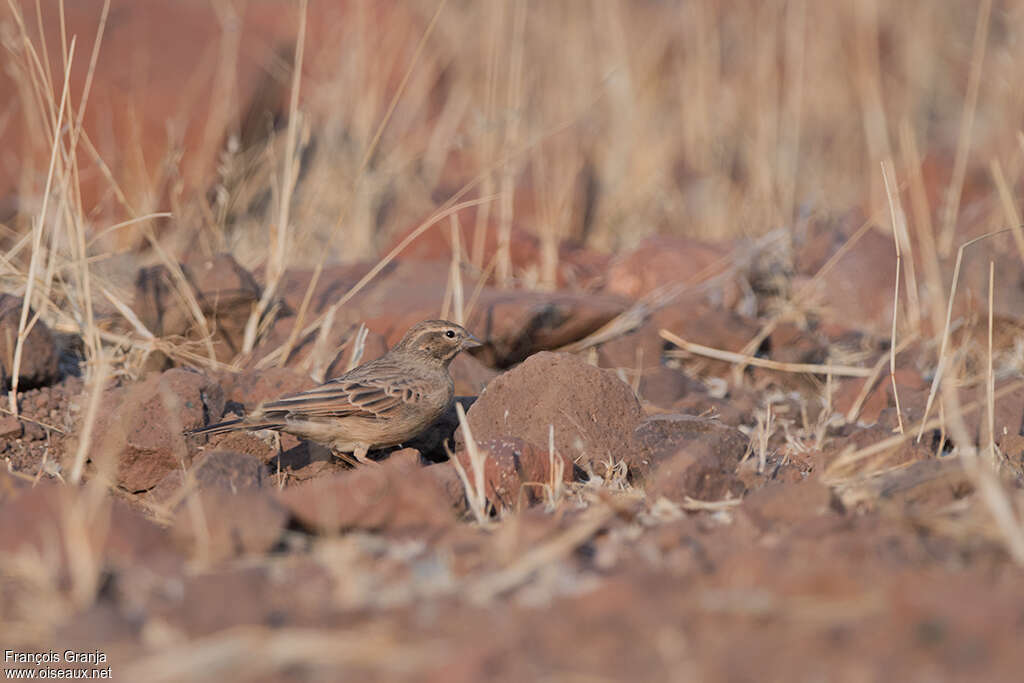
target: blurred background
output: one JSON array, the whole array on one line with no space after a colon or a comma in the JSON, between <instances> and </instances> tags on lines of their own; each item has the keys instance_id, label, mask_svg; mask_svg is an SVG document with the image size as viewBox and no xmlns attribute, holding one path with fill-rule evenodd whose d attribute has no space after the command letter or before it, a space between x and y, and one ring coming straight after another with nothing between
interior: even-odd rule
<instances>
[{"instance_id":1,"label":"blurred background","mask_svg":"<svg viewBox=\"0 0 1024 683\"><path fill-rule=\"evenodd\" d=\"M1021 163L1023 8L1019 2L834 2L725 0L570 2L291 2L260 0L183 0L173 3L11 0L0 21L4 48L0 56L0 214L5 252L27 231L43 204L65 71L69 88L47 222L82 221L93 256L152 249L142 233L150 229L172 253L230 251L249 269L265 264L285 219L288 264L371 259L447 199L493 197L461 215L469 254L483 268L486 237L502 229L544 246L533 272L501 272L502 278L525 277L525 285L553 285L560 244L583 245L605 253L632 247L648 234L665 233L721 240L797 228L803 220L856 213L879 222L889 221L880 161L894 159L903 188L919 174L913 224L932 223L941 254L949 254L957 227L984 229L1016 219Z\"/></svg>"}]
</instances>

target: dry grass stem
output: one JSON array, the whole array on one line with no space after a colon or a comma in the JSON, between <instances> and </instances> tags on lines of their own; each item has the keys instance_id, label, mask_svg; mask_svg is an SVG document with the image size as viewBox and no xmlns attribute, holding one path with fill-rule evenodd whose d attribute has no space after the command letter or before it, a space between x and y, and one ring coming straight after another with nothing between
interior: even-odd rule
<instances>
[{"instance_id":1,"label":"dry grass stem","mask_svg":"<svg viewBox=\"0 0 1024 683\"><path fill-rule=\"evenodd\" d=\"M105 354L101 353L96 360L97 364L91 380L92 384L79 436L79 440L69 479L72 484L78 484L81 480L86 460L93 447L92 433L101 405L102 397L110 370L110 364Z\"/></svg>"},{"instance_id":2,"label":"dry grass stem","mask_svg":"<svg viewBox=\"0 0 1024 683\"><path fill-rule=\"evenodd\" d=\"M918 442L921 440L930 411L946 368L947 356L947 349L951 330L953 303L959 280L959 276L964 252L969 247L985 239L1012 231L1013 227L993 232L987 233L966 242L960 246L957 253L949 295L947 302L946 314L936 371L933 378L917 438Z\"/></svg>"},{"instance_id":3,"label":"dry grass stem","mask_svg":"<svg viewBox=\"0 0 1024 683\"><path fill-rule=\"evenodd\" d=\"M882 165L883 178L890 209L893 236L896 255L896 267L893 298L893 308L889 357L890 361L890 375L893 391L897 416L897 431L902 434L904 430L897 383L895 376L896 341L902 256L901 242L905 239L908 245L910 240L906 236L905 219L901 207L898 207L898 190L895 186L891 161L884 161Z\"/></svg>"},{"instance_id":4,"label":"dry grass stem","mask_svg":"<svg viewBox=\"0 0 1024 683\"><path fill-rule=\"evenodd\" d=\"M470 510L473 514L478 524L486 524L489 520L488 506L485 487L485 459L472 435L465 413L461 403L456 402L455 406L460 426L464 439L473 477L472 484L458 457L449 451L449 457L464 487Z\"/></svg>"},{"instance_id":5,"label":"dry grass stem","mask_svg":"<svg viewBox=\"0 0 1024 683\"><path fill-rule=\"evenodd\" d=\"M354 339L352 350L348 361L346 365L346 372L350 371L359 365L362 359L365 349L365 343L370 329L365 324L360 323Z\"/></svg>"},{"instance_id":6,"label":"dry grass stem","mask_svg":"<svg viewBox=\"0 0 1024 683\"><path fill-rule=\"evenodd\" d=\"M323 322L330 311L339 309L346 304L394 260L410 244L430 228L445 218L466 208L479 205L494 200L493 196L470 200L452 205L435 213L410 233L384 257L364 276L354 285L336 302L326 311L302 331L301 336L305 336L315 331ZM287 349L283 346L266 355L257 365L256 369L264 369L280 361Z\"/></svg>"},{"instance_id":7,"label":"dry grass stem","mask_svg":"<svg viewBox=\"0 0 1024 683\"><path fill-rule=\"evenodd\" d=\"M421 38L400 83L394 93L386 111L375 132L354 175L357 185L362 178L366 168L376 151L382 135L393 115L398 103L405 92L412 73L421 58L423 49L434 29L447 0L441 0ZM309 333L303 326L310 302L326 262L329 250L323 249L314 269L301 304L291 333L283 346L275 356L278 360L279 367L283 367L287 362L301 330L303 336ZM345 224L351 202L349 202L338 216L330 236L331 242L337 238L341 227Z\"/></svg>"},{"instance_id":8,"label":"dry grass stem","mask_svg":"<svg viewBox=\"0 0 1024 683\"><path fill-rule=\"evenodd\" d=\"M707 511L719 511L726 510L737 507L743 503L742 499L726 499L718 501L704 501L695 499L689 496L685 496L683 501L680 505L681 509L692 512Z\"/></svg>"},{"instance_id":9,"label":"dry grass stem","mask_svg":"<svg viewBox=\"0 0 1024 683\"><path fill-rule=\"evenodd\" d=\"M994 262L990 261L988 288L987 366L986 381L987 415L987 445L986 452L994 466L996 462L995 427L995 383L993 363L993 318L994 296Z\"/></svg>"},{"instance_id":10,"label":"dry grass stem","mask_svg":"<svg viewBox=\"0 0 1024 683\"><path fill-rule=\"evenodd\" d=\"M276 231L276 239L272 241L267 270L268 275L267 282L258 302L254 307L246 323L241 353L248 354L254 348L260 324L277 294L287 263L291 201L298 175L296 152L299 125L298 104L305 45L308 0L299 0L299 23L291 86L283 172L280 191Z\"/></svg>"},{"instance_id":11,"label":"dry grass stem","mask_svg":"<svg viewBox=\"0 0 1024 683\"><path fill-rule=\"evenodd\" d=\"M685 352L731 363L736 363L784 372L853 377L869 377L872 373L872 369L841 365L827 365L781 362L713 348L686 341L667 330L663 329L658 332L661 337L677 346Z\"/></svg>"},{"instance_id":12,"label":"dry grass stem","mask_svg":"<svg viewBox=\"0 0 1024 683\"><path fill-rule=\"evenodd\" d=\"M990 171L999 196L1005 219L1013 229L1012 234L1022 263L1024 263L1024 228L1022 228L1022 218L1014 200L1012 191L998 159L994 157L990 163Z\"/></svg>"},{"instance_id":13,"label":"dry grass stem","mask_svg":"<svg viewBox=\"0 0 1024 683\"><path fill-rule=\"evenodd\" d=\"M844 470L850 466L873 456L893 450L908 440L914 438L910 432L890 437L858 450L852 451L838 458L829 468L829 472L838 472ZM1006 384L995 391L992 398L994 400L1024 388L1024 380ZM947 416L944 414L939 417L923 421L919 429L919 434L948 424ZM961 408L960 412L965 415L980 409L982 401L975 401Z\"/></svg>"},{"instance_id":14,"label":"dry grass stem","mask_svg":"<svg viewBox=\"0 0 1024 683\"><path fill-rule=\"evenodd\" d=\"M859 415L864 403L870 394L887 363L892 364L892 357L901 353L918 340L918 335L913 333L902 339L891 355L881 355L875 365L871 370L871 374L865 380L859 393L844 418L848 424L855 422Z\"/></svg>"},{"instance_id":15,"label":"dry grass stem","mask_svg":"<svg viewBox=\"0 0 1024 683\"><path fill-rule=\"evenodd\" d=\"M19 322L17 339L10 372L11 386L9 397L10 410L16 415L18 413L17 394L24 343L31 329L28 325L28 315L32 300L41 259L43 259L42 240L47 218L47 210L63 132L62 124L69 91L71 69L75 48L75 40L73 37L69 50L56 122L54 126L53 137L46 183L38 216L33 220L32 237L32 248L26 288L23 299ZM29 43L26 34L24 42Z\"/></svg>"}]
</instances>

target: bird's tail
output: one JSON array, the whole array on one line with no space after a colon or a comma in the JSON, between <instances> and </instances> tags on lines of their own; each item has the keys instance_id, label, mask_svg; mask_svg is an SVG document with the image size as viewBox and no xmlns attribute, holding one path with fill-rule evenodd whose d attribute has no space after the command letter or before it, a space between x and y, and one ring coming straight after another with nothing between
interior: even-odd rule
<instances>
[{"instance_id":1,"label":"bird's tail","mask_svg":"<svg viewBox=\"0 0 1024 683\"><path fill-rule=\"evenodd\" d=\"M263 424L247 422L242 418L236 418L199 428L185 431L185 436L192 436L203 435L208 436L242 430L254 430L272 428L273 424Z\"/></svg>"}]
</instances>

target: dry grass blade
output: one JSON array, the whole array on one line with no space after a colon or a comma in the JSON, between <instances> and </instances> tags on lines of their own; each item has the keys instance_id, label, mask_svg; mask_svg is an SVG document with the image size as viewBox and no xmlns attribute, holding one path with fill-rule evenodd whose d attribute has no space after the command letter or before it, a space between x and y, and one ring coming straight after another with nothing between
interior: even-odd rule
<instances>
[{"instance_id":1,"label":"dry grass blade","mask_svg":"<svg viewBox=\"0 0 1024 683\"><path fill-rule=\"evenodd\" d=\"M422 52L448 0L441 0L438 5L416 48L409 65L390 102L387 111L378 126L364 154L361 162L355 174L356 181L358 182L377 149L382 135L391 119L398 104L408 85L408 82L415 67L419 63ZM325 249L316 264L299 309L291 332L278 356L279 366L283 367L287 362L292 350L298 339L300 330L306 335L303 326L310 302L326 262L329 251ZM344 224L350 204L348 204L336 220L331 236L332 241L337 235L340 229Z\"/></svg>"},{"instance_id":2,"label":"dry grass blade","mask_svg":"<svg viewBox=\"0 0 1024 683\"><path fill-rule=\"evenodd\" d=\"M908 336L901 340L898 346L890 356L881 355L875 365L871 370L871 374L866 378L861 389L845 417L846 423L852 423L857 419L864 404L888 361L892 368L892 357L901 353L919 339L916 333Z\"/></svg>"},{"instance_id":3,"label":"dry grass blade","mask_svg":"<svg viewBox=\"0 0 1024 683\"><path fill-rule=\"evenodd\" d=\"M545 487L547 498L547 503L550 509L554 509L562 497L564 486L565 463L563 459L556 456L554 440L554 425L549 423L548 438L548 450L549 480Z\"/></svg>"},{"instance_id":4,"label":"dry grass blade","mask_svg":"<svg viewBox=\"0 0 1024 683\"><path fill-rule=\"evenodd\" d=\"M986 452L994 466L996 462L995 427L995 384L993 362L993 319L994 297L994 262L990 261L988 289L987 365L986 380L987 418L987 444Z\"/></svg>"},{"instance_id":5,"label":"dry grass blade","mask_svg":"<svg viewBox=\"0 0 1024 683\"><path fill-rule=\"evenodd\" d=\"M473 436L461 403L456 402L455 406L458 419L463 435L473 476L472 484L458 457L449 451L449 457L464 487L471 512L478 523L482 525L489 521L488 507L485 488L485 460L479 449Z\"/></svg>"},{"instance_id":6,"label":"dry grass blade","mask_svg":"<svg viewBox=\"0 0 1024 683\"><path fill-rule=\"evenodd\" d=\"M322 383L325 379L325 374L327 367L329 354L335 350L330 347L330 334L333 329L335 321L334 311L331 311L321 327L312 351L309 357L309 361L312 367L311 375L315 381Z\"/></svg>"},{"instance_id":7,"label":"dry grass blade","mask_svg":"<svg viewBox=\"0 0 1024 683\"><path fill-rule=\"evenodd\" d=\"M46 184L44 189L42 203L39 214L33 221L32 240L32 249L26 287L19 321L18 334L11 369L11 389L9 395L9 408L15 415L18 411L17 393L24 343L30 330L27 326L29 309L31 305L42 254L42 237L46 222L48 203L51 191L60 145L64 113L67 101L70 82L70 77L75 48L75 39L73 38L70 46L56 123L54 129Z\"/></svg>"},{"instance_id":8,"label":"dry grass blade","mask_svg":"<svg viewBox=\"0 0 1024 683\"><path fill-rule=\"evenodd\" d=\"M436 213L422 223L397 245L383 258L362 278L354 285L333 305L306 328L302 330L300 336L304 337L313 332L322 324L330 311L339 309L346 304L394 260L410 244L427 230L443 219L466 208L479 205L494 200L492 196L456 204ZM283 346L270 353L257 364L257 369L264 369L282 361L288 349Z\"/></svg>"},{"instance_id":9,"label":"dry grass blade","mask_svg":"<svg viewBox=\"0 0 1024 683\"><path fill-rule=\"evenodd\" d=\"M683 501L680 505L680 508L687 511L718 511L727 510L738 506L742 504L742 499L726 499L718 501L704 501L685 496Z\"/></svg>"},{"instance_id":10,"label":"dry grass blade","mask_svg":"<svg viewBox=\"0 0 1024 683\"><path fill-rule=\"evenodd\" d=\"M246 323L241 353L248 354L254 348L261 321L275 298L287 264L288 241L291 201L298 175L296 152L298 133L298 103L304 54L308 0L300 0L298 34L292 76L285 152L276 229L276 238L273 242L268 265L268 280L259 300L253 309Z\"/></svg>"},{"instance_id":11,"label":"dry grass blade","mask_svg":"<svg viewBox=\"0 0 1024 683\"><path fill-rule=\"evenodd\" d=\"M1024 231L1021 227L1022 219L1020 212L1017 208L1008 182L998 159L993 157L990 164L990 172L998 192L1006 221L1014 227L1013 234L1015 244L1022 262L1024 264Z\"/></svg>"},{"instance_id":12,"label":"dry grass blade","mask_svg":"<svg viewBox=\"0 0 1024 683\"><path fill-rule=\"evenodd\" d=\"M70 475L70 482L75 485L80 482L84 470L85 462L92 447L92 433L101 404L101 400L110 368L109 362L105 354L101 353L97 359L97 366L92 378L92 385L79 438L78 446Z\"/></svg>"},{"instance_id":13,"label":"dry grass blade","mask_svg":"<svg viewBox=\"0 0 1024 683\"><path fill-rule=\"evenodd\" d=\"M462 255L462 248L461 231L458 216L454 214L450 216L451 226L452 254L450 273L452 284L452 297L453 321L460 325L465 323L465 312L464 289L461 275Z\"/></svg>"},{"instance_id":14,"label":"dry grass blade","mask_svg":"<svg viewBox=\"0 0 1024 683\"><path fill-rule=\"evenodd\" d=\"M721 280L734 273L739 267L734 250L683 281L670 283L659 287L646 294L622 313L616 316L586 337L561 347L558 351L576 353L613 340L638 328L649 318L652 313L670 304L684 294L699 292L715 286Z\"/></svg>"},{"instance_id":15,"label":"dry grass blade","mask_svg":"<svg viewBox=\"0 0 1024 683\"><path fill-rule=\"evenodd\" d=\"M148 242L170 274L174 292L190 314L199 329L202 342L206 348L207 354L210 361L216 361L216 354L213 342L213 335L208 324L204 313L191 284L180 263L165 250L154 235L151 226L145 225L142 231Z\"/></svg>"},{"instance_id":16,"label":"dry grass blade","mask_svg":"<svg viewBox=\"0 0 1024 683\"><path fill-rule=\"evenodd\" d=\"M160 218L170 218L173 214L170 212L153 212L117 223L97 232L89 240L86 244L87 247L91 247L98 241L105 237L109 234L121 229Z\"/></svg>"},{"instance_id":17,"label":"dry grass blade","mask_svg":"<svg viewBox=\"0 0 1024 683\"><path fill-rule=\"evenodd\" d=\"M349 359L346 365L346 372L350 371L359 365L365 350L365 343L369 333L369 329L364 323L360 323L354 339L352 351Z\"/></svg>"},{"instance_id":18,"label":"dry grass blade","mask_svg":"<svg viewBox=\"0 0 1024 683\"><path fill-rule=\"evenodd\" d=\"M965 250L969 247L988 238L1009 232L1016 228L1009 228L998 231L987 233L966 242L959 247L954 267L953 277L947 302L946 315L939 355L937 368L930 388L917 438L918 442L921 440L930 411L942 379L946 367L947 357L947 349L951 331L953 302L958 285L960 271Z\"/></svg>"},{"instance_id":19,"label":"dry grass blade","mask_svg":"<svg viewBox=\"0 0 1024 683\"><path fill-rule=\"evenodd\" d=\"M892 450L910 439L914 438L911 432L893 436L858 450L852 451L839 457L829 467L826 473L835 474L869 458ZM992 401L1021 389L1024 385L1024 380L1006 384L993 392ZM947 420L943 416L922 422L920 432L931 430L946 424ZM982 402L976 401L960 408L961 414L968 414L980 409Z\"/></svg>"},{"instance_id":20,"label":"dry grass blade","mask_svg":"<svg viewBox=\"0 0 1024 683\"><path fill-rule=\"evenodd\" d=\"M499 285L506 288L510 285L512 276L511 253L511 234L514 206L516 169L510 161L504 166L501 181L496 260L496 277ZM522 98L524 31L527 6L527 0L516 0L513 4L512 36L510 43L508 86L506 105L509 111L516 112L520 109ZM506 148L515 148L519 142L520 116L511 116L506 127L505 144Z\"/></svg>"},{"instance_id":21,"label":"dry grass blade","mask_svg":"<svg viewBox=\"0 0 1024 683\"><path fill-rule=\"evenodd\" d=\"M119 298L105 287L100 286L101 291L104 296L132 326L136 333L145 339L150 340L155 339L155 335L148 329L133 310Z\"/></svg>"},{"instance_id":22,"label":"dry grass blade","mask_svg":"<svg viewBox=\"0 0 1024 683\"><path fill-rule=\"evenodd\" d=\"M765 323L758 332L742 349L741 353L750 356L754 353L783 320L795 309L809 299L816 290L816 286L821 280L872 228L874 221L873 217L862 223L858 229L839 247L817 271L812 278L795 291L785 310L780 312ZM739 384L746 365L742 363L733 368L733 382Z\"/></svg>"},{"instance_id":23,"label":"dry grass blade","mask_svg":"<svg viewBox=\"0 0 1024 683\"><path fill-rule=\"evenodd\" d=\"M901 242L905 240L908 245L910 239L906 237L905 218L902 211L902 207L897 207L898 199L898 190L895 186L892 168L892 161L882 161L882 168L884 183L890 209L894 243L896 254L896 267L893 298L893 308L889 357L890 361L890 375L894 396L897 419L897 431L902 434L904 430L897 383L895 376L896 340L899 305L899 291L901 274L902 256Z\"/></svg>"},{"instance_id":24,"label":"dry grass blade","mask_svg":"<svg viewBox=\"0 0 1024 683\"><path fill-rule=\"evenodd\" d=\"M727 362L759 367L767 369L785 372L854 377L869 377L872 373L871 368L864 368L840 365L827 365L781 362L713 348L686 341L667 330L663 329L658 332L661 337L677 346L685 352Z\"/></svg>"}]
</instances>

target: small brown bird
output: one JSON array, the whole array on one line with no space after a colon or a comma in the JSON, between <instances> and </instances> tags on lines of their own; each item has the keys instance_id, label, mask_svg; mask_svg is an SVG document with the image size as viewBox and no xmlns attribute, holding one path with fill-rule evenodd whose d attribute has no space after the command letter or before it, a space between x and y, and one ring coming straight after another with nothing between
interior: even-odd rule
<instances>
[{"instance_id":1,"label":"small brown bird","mask_svg":"<svg viewBox=\"0 0 1024 683\"><path fill-rule=\"evenodd\" d=\"M395 347L383 356L360 366L315 388L263 403L249 415L190 431L188 435L210 435L239 430L269 429L287 433L329 446L338 454L351 453L357 462L366 464L369 449L398 445L416 436L429 426L451 406L454 398L454 384L449 372L450 362L463 350L479 346L480 342L461 325L441 320L427 320L412 327Z\"/></svg>"}]
</instances>

